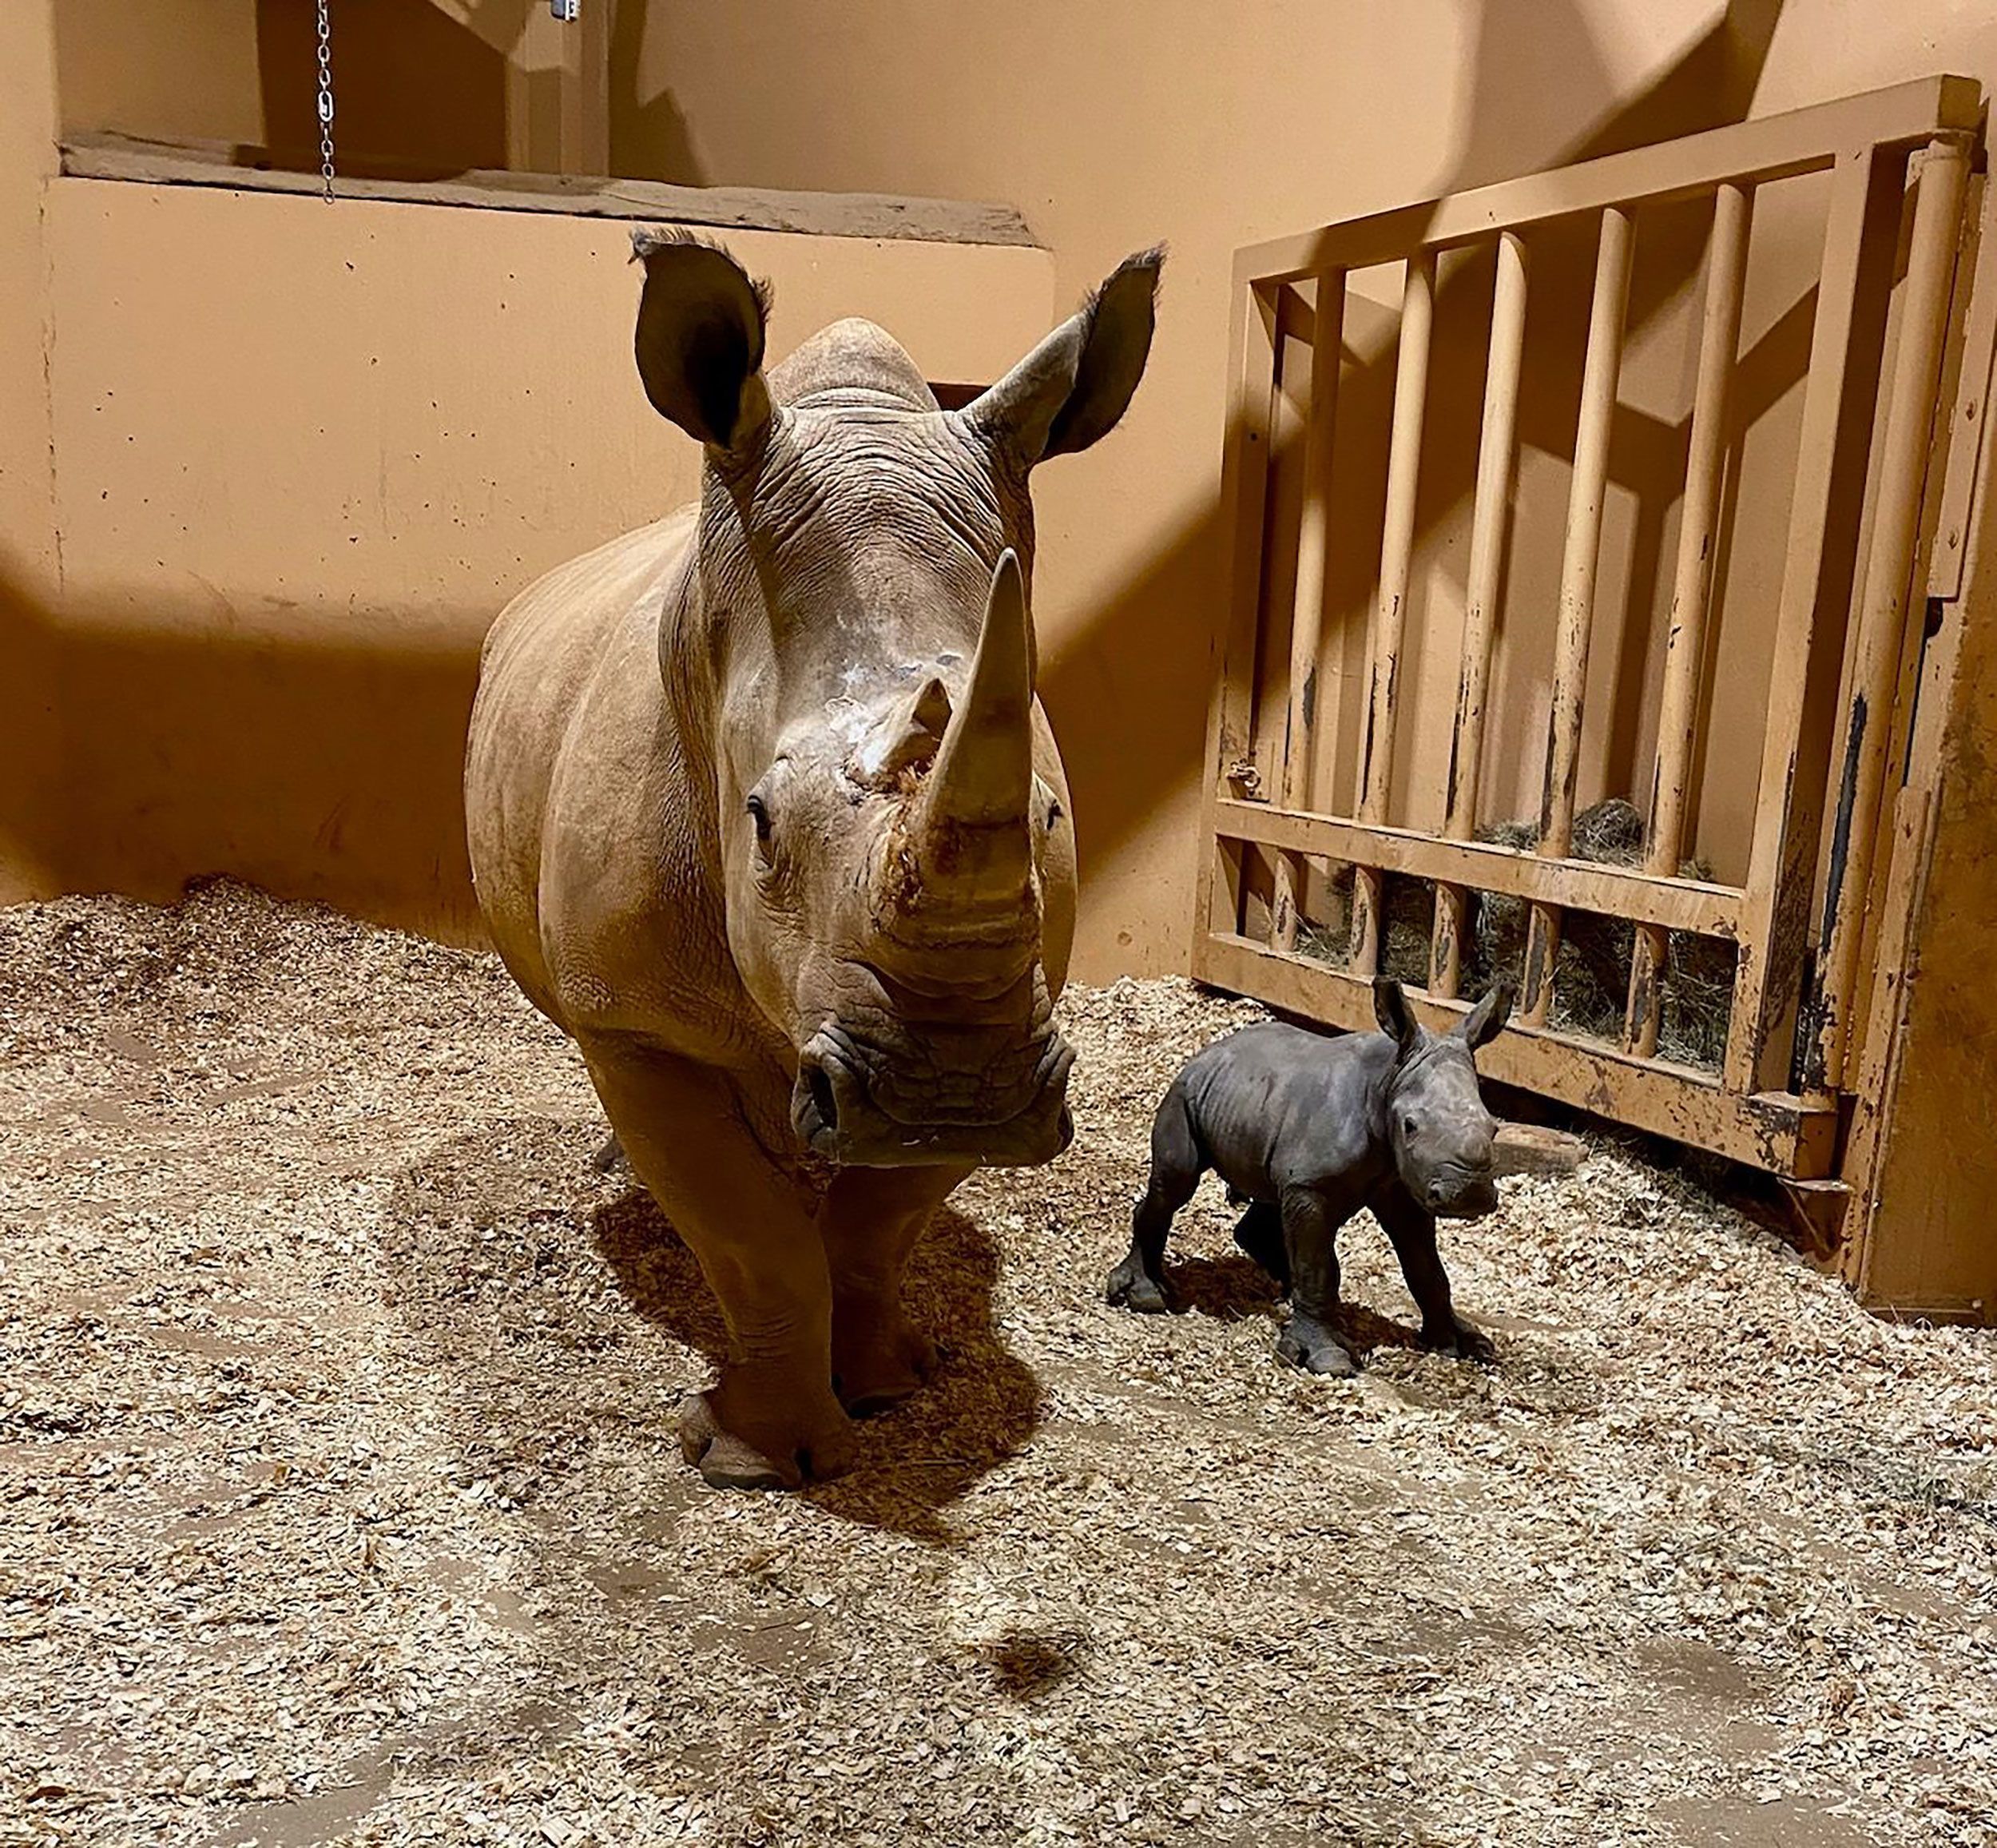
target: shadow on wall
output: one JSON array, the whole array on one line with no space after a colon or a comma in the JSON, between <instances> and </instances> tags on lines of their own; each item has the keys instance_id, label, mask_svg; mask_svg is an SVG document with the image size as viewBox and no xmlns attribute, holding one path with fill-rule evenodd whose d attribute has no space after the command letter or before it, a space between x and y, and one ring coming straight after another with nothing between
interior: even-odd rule
<instances>
[{"instance_id":1,"label":"shadow on wall","mask_svg":"<svg viewBox=\"0 0 1997 1848\"><path fill-rule=\"evenodd\" d=\"M715 183L693 145L689 125L669 89L646 101L640 93L638 81L647 8L628 0L613 8L609 46L608 129L613 171L622 172L614 150L644 149L645 177L677 185L704 187Z\"/></svg>"},{"instance_id":2,"label":"shadow on wall","mask_svg":"<svg viewBox=\"0 0 1997 1848\"><path fill-rule=\"evenodd\" d=\"M330 21L339 171L350 177L443 178L475 169L504 169L508 164L508 60L496 46L516 42L534 0L480 0L464 24L425 0L337 0ZM239 160L292 171L316 171L320 165L315 9L301 0L256 0L257 57L266 146L237 151Z\"/></svg>"},{"instance_id":3,"label":"shadow on wall","mask_svg":"<svg viewBox=\"0 0 1997 1848\"><path fill-rule=\"evenodd\" d=\"M471 891L463 819L462 756L488 610L431 623L425 638L395 646L395 612L296 613L300 634L251 634L209 606L173 607L145 602L142 626L83 607L67 609L60 623L0 582L0 642L11 663L36 662L36 671L9 675L13 688L34 688L51 718L40 727L34 774L13 777L12 865L38 869L43 890L117 891L158 903L177 899L190 877L224 872L272 891L463 945L484 942ZM10 727L5 745L10 769L24 747ZM365 641L328 640L350 623ZM27 696L17 693L4 717L11 721Z\"/></svg>"},{"instance_id":4,"label":"shadow on wall","mask_svg":"<svg viewBox=\"0 0 1997 1848\"><path fill-rule=\"evenodd\" d=\"M46 609L22 587L22 576L0 549L0 660L7 664L0 680L0 903L62 888L58 857L61 832L57 809L61 798L60 722L57 690L57 631Z\"/></svg>"},{"instance_id":5,"label":"shadow on wall","mask_svg":"<svg viewBox=\"0 0 1997 1848\"><path fill-rule=\"evenodd\" d=\"M1197 683L1202 721L1225 611L1225 511L1214 503L1175 535L1163 535L1144 571L1094 609L1043 674L1042 688L1077 793L1077 829L1086 888L1090 867L1124 845L1157 806L1160 789L1195 786L1205 773L1203 732L1184 723L1143 752L1093 719L1104 709L1099 662L1143 662L1155 658L1157 613L1161 607L1210 610L1209 656ZM1732 0L1723 17L1642 91L1541 165L1562 165L1735 123L1749 116L1785 0ZM1454 186L1485 184L1515 169L1516 136L1504 133L1517 74L1570 54L1589 34L1570 3L1489 7L1479 46L1487 79L1471 86L1475 104ZM1579 396L1582 344L1594 257L1593 240L1550 239L1534 255L1534 301L1579 304L1564 326L1535 311L1528 332L1536 389L1521 402L1519 443L1570 459ZM1417 542L1467 503L1474 483L1483 358L1481 344L1439 344L1428 400L1432 428L1426 434L1417 506ZM1637 569L1660 554L1664 518L1681 492L1687 430L1620 407L1612 439L1611 478L1642 496L1646 529L1638 536ZM1655 213L1638 240L1626 324L1632 334L1657 317L1698 274L1710 227L1709 207ZM1376 570L1384 509L1384 472L1337 469L1344 542L1331 560L1328 609L1363 608ZM1747 357L1747 385L1737 393L1736 434L1806 368L1813 302L1798 302ZM1391 415L1399 349L1392 340L1343 374L1339 405L1341 455L1349 435L1381 455ZM1645 662L1640 649L1618 665L1614 757L1633 761ZM1491 292L1488 264L1452 269L1438 290L1437 328L1465 314L1463 296ZM1654 569L1633 579L1642 597L1669 591ZM1626 632L1640 637L1657 619L1638 606ZM1170 665L1176 680L1190 680L1180 662Z\"/></svg>"}]
</instances>

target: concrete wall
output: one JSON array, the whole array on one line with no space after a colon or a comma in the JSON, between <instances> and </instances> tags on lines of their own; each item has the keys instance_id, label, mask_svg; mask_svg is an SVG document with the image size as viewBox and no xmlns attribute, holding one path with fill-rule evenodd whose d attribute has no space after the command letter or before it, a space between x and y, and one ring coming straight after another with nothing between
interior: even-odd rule
<instances>
[{"instance_id":1,"label":"concrete wall","mask_svg":"<svg viewBox=\"0 0 1997 1848\"><path fill-rule=\"evenodd\" d=\"M1171 244L1163 321L1151 371L1126 427L1098 455L1045 473L1041 597L1050 702L1074 770L1086 886L1079 967L1090 974L1184 966L1209 649L1220 601L1214 501L1221 435L1229 255L1240 244L1531 169L1947 69L1997 79L1997 16L1974 0L1413 0L1390 8L1252 0L1221 8L1185 0L1034 0L986 10L891 0L836 9L784 0L745 9L625 3L613 61L613 155L620 171L665 177L1001 197L1021 207L1056 256L1060 292L1071 300L1127 250L1163 238ZM1666 437L1689 400L1692 334L1685 276L1652 272L1654 324L1635 353L1637 405ZM1461 578L1462 499L1424 495L1429 558ZM1739 837L1753 790L1718 774L1705 817L1717 858ZM1740 612L1781 513L1748 499L1742 525ZM1748 337L1760 340L1793 304L1776 272L1750 292ZM1753 706L1729 701L1751 680L1725 675L1708 735L1738 739ZM1793 402L1778 389L1755 440L1779 446ZM1635 734L1614 745L1626 761L1642 757ZM1665 575L1673 528L1655 533ZM1750 662L1754 618L1737 619Z\"/></svg>"}]
</instances>

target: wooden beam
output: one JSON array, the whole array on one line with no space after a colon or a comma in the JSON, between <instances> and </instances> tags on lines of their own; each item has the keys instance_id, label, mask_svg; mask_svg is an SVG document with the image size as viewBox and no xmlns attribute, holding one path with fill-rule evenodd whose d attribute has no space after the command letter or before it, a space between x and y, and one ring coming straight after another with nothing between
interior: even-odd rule
<instances>
[{"instance_id":1,"label":"wooden beam","mask_svg":"<svg viewBox=\"0 0 1997 1848\"><path fill-rule=\"evenodd\" d=\"M1780 1174L1818 1178L1829 1173L1834 1154L1837 1113L1829 1107L1811 1107L1790 1094L1730 1095L1709 1074L1655 1059L1637 1059L1618 1050L1545 1029L1510 1027L1477 1054L1478 1069L1487 1078L1556 1099L1582 1109ZM1375 1023L1371 982L1351 972L1275 952L1245 937L1211 936L1196 946L1196 976L1204 981L1319 1022L1352 1030L1370 1030ZM1466 1001L1442 1001L1411 991L1407 998L1418 1016L1434 1030L1448 1030L1469 1011Z\"/></svg>"},{"instance_id":2,"label":"wooden beam","mask_svg":"<svg viewBox=\"0 0 1997 1848\"><path fill-rule=\"evenodd\" d=\"M1968 136L1949 136L1931 143L1921 169L1885 431L1879 446L1875 519L1853 642L1837 775L1836 823L1827 878L1819 1025L1804 1082L1814 1095L1833 1094L1841 1085L1852 1019L1859 1007L1855 986L1886 773L1885 748L1912 574L1971 141Z\"/></svg>"},{"instance_id":3,"label":"wooden beam","mask_svg":"<svg viewBox=\"0 0 1997 1848\"><path fill-rule=\"evenodd\" d=\"M1213 802L1211 826L1221 839L1246 841L1388 873L1450 882L1480 891L1565 904L1594 912L1710 936L1732 938L1738 928L1741 894L1734 888L1594 862L1550 859L1495 845L1449 841L1422 832L1386 827L1222 797Z\"/></svg>"},{"instance_id":4,"label":"wooden beam","mask_svg":"<svg viewBox=\"0 0 1997 1848\"><path fill-rule=\"evenodd\" d=\"M680 186L647 181L476 169L451 180L339 178L339 197L399 204L542 213L750 231L776 231L831 236L1038 248L1038 241L1018 213L1006 206L882 195ZM239 192L318 194L320 176L237 165L225 144L149 142L109 133L71 135L61 148L63 175L81 179L202 186Z\"/></svg>"},{"instance_id":5,"label":"wooden beam","mask_svg":"<svg viewBox=\"0 0 1997 1848\"><path fill-rule=\"evenodd\" d=\"M1470 552L1459 686L1446 793L1445 837L1467 841L1475 833L1487 702L1500 592L1500 566L1515 472L1515 434L1527 296L1527 253L1522 238L1508 231L1499 236ZM1461 943L1467 924L1467 895L1463 888L1447 884L1437 886L1431 942L1430 990L1445 996L1456 995L1460 980Z\"/></svg>"},{"instance_id":6,"label":"wooden beam","mask_svg":"<svg viewBox=\"0 0 1997 1848\"><path fill-rule=\"evenodd\" d=\"M1941 132L1975 133L1981 110L1981 87L1971 78L1941 75L1602 157L1248 247L1237 253L1237 281L1283 283L1337 268L1350 271L1401 259L1416 246L1439 250L1567 216L1698 197L1729 181L1765 182L1830 169L1840 150L1860 145L1912 146Z\"/></svg>"},{"instance_id":7,"label":"wooden beam","mask_svg":"<svg viewBox=\"0 0 1997 1848\"><path fill-rule=\"evenodd\" d=\"M1308 808L1314 765L1317 687L1326 590L1331 483L1337 395L1341 368L1344 276L1337 272L1319 279L1312 324L1312 362L1304 447L1304 467L1292 605L1288 695L1280 785L1280 801L1285 809ZM1295 856L1284 856L1276 862L1272 940L1278 948L1292 949L1296 942L1306 868Z\"/></svg>"},{"instance_id":8,"label":"wooden beam","mask_svg":"<svg viewBox=\"0 0 1997 1848\"><path fill-rule=\"evenodd\" d=\"M1550 859L1564 859L1570 853L1602 523L1606 498L1610 439L1618 395L1634 240L1631 214L1610 207L1602 216L1566 523L1538 852ZM1563 916L1558 904L1534 903L1530 914L1522 975L1521 1017L1526 1024L1544 1026L1550 1019Z\"/></svg>"},{"instance_id":9,"label":"wooden beam","mask_svg":"<svg viewBox=\"0 0 1997 1848\"><path fill-rule=\"evenodd\" d=\"M1785 1087L1790 1079L1841 655L1850 606L1906 166L1904 156L1858 148L1840 159L1827 223L1773 646L1756 817L1743 900L1741 943L1724 1067L1728 1087L1740 1092Z\"/></svg>"},{"instance_id":10,"label":"wooden beam","mask_svg":"<svg viewBox=\"0 0 1997 1848\"><path fill-rule=\"evenodd\" d=\"M1399 703L1400 661L1413 544L1415 515L1432 331L1435 265L1432 252L1417 249L1407 258L1388 462L1378 599L1371 635L1368 703L1360 753L1359 813L1363 821L1380 825L1388 821ZM1356 867L1353 890L1351 963L1356 972L1369 977L1377 967L1384 888L1376 871Z\"/></svg>"},{"instance_id":11,"label":"wooden beam","mask_svg":"<svg viewBox=\"0 0 1997 1848\"><path fill-rule=\"evenodd\" d=\"M1646 837L1646 869L1654 876L1675 874L1681 861L1689 805L1698 696L1703 671L1727 439L1727 399L1737 355L1753 197L1744 186L1729 184L1718 188L1709 256L1687 471L1666 642ZM1642 925L1635 935L1624 1037L1625 1047L1645 1058L1655 1054L1660 1031L1661 980L1669 952L1666 933L1656 925Z\"/></svg>"},{"instance_id":12,"label":"wooden beam","mask_svg":"<svg viewBox=\"0 0 1997 1848\"><path fill-rule=\"evenodd\" d=\"M1273 292L1245 288L1235 295L1230 327L1229 411L1221 491L1229 545L1229 598L1209 714L1207 760L1210 771L1203 806L1201 846L1197 885L1195 933L1239 929L1244 913L1245 883L1239 845L1221 838L1215 822L1222 790L1255 793L1252 756L1255 670L1276 366L1277 313Z\"/></svg>"}]
</instances>

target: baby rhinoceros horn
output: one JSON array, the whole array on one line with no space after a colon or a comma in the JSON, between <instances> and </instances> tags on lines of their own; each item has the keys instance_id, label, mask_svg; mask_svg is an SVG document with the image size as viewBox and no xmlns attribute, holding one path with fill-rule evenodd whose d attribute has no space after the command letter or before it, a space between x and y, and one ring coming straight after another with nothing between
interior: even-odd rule
<instances>
[{"instance_id":1,"label":"baby rhinoceros horn","mask_svg":"<svg viewBox=\"0 0 1997 1848\"><path fill-rule=\"evenodd\" d=\"M1001 556L991 584L967 688L949 722L916 804L909 829L917 872L910 922L947 936L986 935L1002 923L1016 924L1033 906L1032 851L1028 817L1033 779L1031 644L1022 578L1015 554L1009 548Z\"/></svg>"}]
</instances>

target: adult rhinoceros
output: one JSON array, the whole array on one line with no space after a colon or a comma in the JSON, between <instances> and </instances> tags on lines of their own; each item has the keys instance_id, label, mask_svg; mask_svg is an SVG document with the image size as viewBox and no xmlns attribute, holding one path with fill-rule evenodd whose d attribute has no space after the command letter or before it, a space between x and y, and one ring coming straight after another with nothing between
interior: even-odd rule
<instances>
[{"instance_id":1,"label":"adult rhinoceros","mask_svg":"<svg viewBox=\"0 0 1997 1848\"><path fill-rule=\"evenodd\" d=\"M1148 358L1160 253L1136 255L1003 379L960 411L943 411L905 351L870 322L837 322L764 376L768 296L725 252L677 234L640 232L633 242L645 272L634 348L651 403L705 448L700 501L550 573L506 607L486 641L466 760L469 842L479 904L506 965L533 1002L574 1039L629 1162L695 1253L723 1309L730 1340L717 1385L682 1408L682 1446L712 1484L769 1487L836 1473L850 1460L850 1418L908 1395L935 1365L935 1348L906 1321L899 1295L905 1259L930 1213L976 1165L1044 1162L1066 1145L1068 1049L1050 1017L1071 946L1076 872L1062 764L1034 691L1030 471L1046 457L1090 447L1118 422Z\"/></svg>"}]
</instances>

